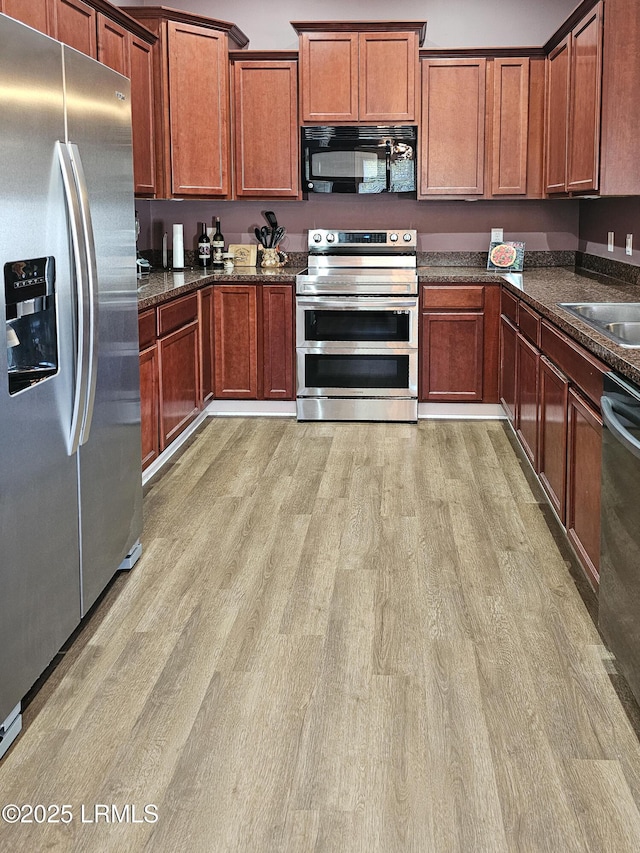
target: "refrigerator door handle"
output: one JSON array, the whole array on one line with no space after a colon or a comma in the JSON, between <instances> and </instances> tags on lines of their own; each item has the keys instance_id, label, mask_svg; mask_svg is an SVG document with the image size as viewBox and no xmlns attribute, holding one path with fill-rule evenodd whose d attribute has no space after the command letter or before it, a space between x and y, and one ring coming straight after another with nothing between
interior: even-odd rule
<instances>
[{"instance_id":1,"label":"refrigerator door handle","mask_svg":"<svg viewBox=\"0 0 640 853\"><path fill-rule=\"evenodd\" d=\"M97 378L98 314L97 283L97 266L95 244L90 205L87 184L78 146L72 143L66 143L71 153L71 159L80 207L86 263L86 287L85 294L87 301L89 336L87 350L88 361L87 368L87 387L82 418L80 445L85 444L89 437L94 407Z\"/></svg>"},{"instance_id":2,"label":"refrigerator door handle","mask_svg":"<svg viewBox=\"0 0 640 853\"><path fill-rule=\"evenodd\" d=\"M68 443L68 455L72 456L76 453L80 445L84 413L86 407L87 389L89 373L88 364L88 341L90 329L90 321L88 309L86 244L84 238L81 211L70 151L65 143L58 141L56 147L60 165L67 206L67 217L70 231L76 292L75 296L77 321L76 326L76 360L73 402Z\"/></svg>"}]
</instances>

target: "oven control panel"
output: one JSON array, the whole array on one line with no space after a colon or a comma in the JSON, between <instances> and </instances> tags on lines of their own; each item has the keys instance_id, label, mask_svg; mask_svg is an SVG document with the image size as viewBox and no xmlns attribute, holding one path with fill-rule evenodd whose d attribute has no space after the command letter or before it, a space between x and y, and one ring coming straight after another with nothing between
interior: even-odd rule
<instances>
[{"instance_id":1,"label":"oven control panel","mask_svg":"<svg viewBox=\"0 0 640 853\"><path fill-rule=\"evenodd\" d=\"M338 230L314 229L309 231L308 240L309 251L351 249L363 249L365 254L368 246L375 249L410 251L415 251L417 247L417 231L413 229L381 230Z\"/></svg>"}]
</instances>

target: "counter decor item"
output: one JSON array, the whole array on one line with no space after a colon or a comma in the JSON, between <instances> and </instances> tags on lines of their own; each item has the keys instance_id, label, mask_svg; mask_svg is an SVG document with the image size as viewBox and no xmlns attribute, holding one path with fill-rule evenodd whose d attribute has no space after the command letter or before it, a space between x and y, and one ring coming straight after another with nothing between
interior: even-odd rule
<instances>
[{"instance_id":1,"label":"counter decor item","mask_svg":"<svg viewBox=\"0 0 640 853\"><path fill-rule=\"evenodd\" d=\"M233 252L227 252L222 254L224 269L225 272L232 272L234 267L234 256Z\"/></svg>"},{"instance_id":2,"label":"counter decor item","mask_svg":"<svg viewBox=\"0 0 640 853\"><path fill-rule=\"evenodd\" d=\"M214 270L222 270L224 266L222 255L224 251L224 239L220 225L220 217L215 217L215 230L211 240L212 258L212 266Z\"/></svg>"},{"instance_id":3,"label":"counter decor item","mask_svg":"<svg viewBox=\"0 0 640 853\"><path fill-rule=\"evenodd\" d=\"M286 264L288 257L286 253L274 248L263 247L261 250L260 266L265 268L270 267L282 267Z\"/></svg>"},{"instance_id":4,"label":"counter decor item","mask_svg":"<svg viewBox=\"0 0 640 853\"><path fill-rule=\"evenodd\" d=\"M255 267L257 260L257 246L253 244L230 244L228 248L228 252L233 254L235 266L244 266Z\"/></svg>"},{"instance_id":5,"label":"counter decor item","mask_svg":"<svg viewBox=\"0 0 640 853\"><path fill-rule=\"evenodd\" d=\"M523 270L525 242L491 242L488 255L487 270L494 270L520 272Z\"/></svg>"},{"instance_id":6,"label":"counter decor item","mask_svg":"<svg viewBox=\"0 0 640 853\"><path fill-rule=\"evenodd\" d=\"M173 262L172 266L173 270L184 270L184 245L183 224L173 224Z\"/></svg>"}]
</instances>

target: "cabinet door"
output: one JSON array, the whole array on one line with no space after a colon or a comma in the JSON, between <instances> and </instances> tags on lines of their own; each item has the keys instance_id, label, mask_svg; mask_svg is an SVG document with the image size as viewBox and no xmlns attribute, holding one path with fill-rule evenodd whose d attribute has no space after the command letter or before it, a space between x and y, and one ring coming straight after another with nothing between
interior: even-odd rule
<instances>
[{"instance_id":1,"label":"cabinet door","mask_svg":"<svg viewBox=\"0 0 640 853\"><path fill-rule=\"evenodd\" d=\"M539 441L539 477L551 503L562 523L565 523L567 457L567 435L569 383L567 377L552 364L549 360L542 356L539 363L540 378Z\"/></svg>"},{"instance_id":2,"label":"cabinet door","mask_svg":"<svg viewBox=\"0 0 640 853\"><path fill-rule=\"evenodd\" d=\"M567 178L567 147L571 42L570 37L566 37L549 55L546 62L546 79L547 96L545 141L546 157L546 191L551 194L565 191Z\"/></svg>"},{"instance_id":3,"label":"cabinet door","mask_svg":"<svg viewBox=\"0 0 640 853\"><path fill-rule=\"evenodd\" d=\"M500 321L500 358L499 381L499 392L500 400L511 423L515 426L516 412L516 364L517 350L516 346L517 328L503 315Z\"/></svg>"},{"instance_id":4,"label":"cabinet door","mask_svg":"<svg viewBox=\"0 0 640 853\"><path fill-rule=\"evenodd\" d=\"M493 115L491 191L493 195L503 195L526 194L527 190L529 91L529 58L495 59L493 63Z\"/></svg>"},{"instance_id":5,"label":"cabinet door","mask_svg":"<svg viewBox=\"0 0 640 853\"><path fill-rule=\"evenodd\" d=\"M301 77L301 117L303 122L317 123L322 122L329 124L357 121L359 116L358 97L358 66L359 46L358 33L347 33L330 32L326 33L302 33L300 43Z\"/></svg>"},{"instance_id":6,"label":"cabinet door","mask_svg":"<svg viewBox=\"0 0 640 853\"><path fill-rule=\"evenodd\" d=\"M215 398L244 399L258 399L257 354L257 285L239 285L215 285L214 290L214 302Z\"/></svg>"},{"instance_id":7,"label":"cabinet door","mask_svg":"<svg viewBox=\"0 0 640 853\"><path fill-rule=\"evenodd\" d=\"M540 354L539 350L518 332L516 343L517 350L516 361L516 431L521 443L535 470L538 471L538 379L539 371L538 367Z\"/></svg>"},{"instance_id":8,"label":"cabinet door","mask_svg":"<svg viewBox=\"0 0 640 853\"><path fill-rule=\"evenodd\" d=\"M572 31L572 42L568 130L568 158L567 191L582 191L597 190L599 173L600 105L602 66L602 2L599 2L591 13ZM634 61L629 56L624 61Z\"/></svg>"},{"instance_id":9,"label":"cabinet door","mask_svg":"<svg viewBox=\"0 0 640 853\"><path fill-rule=\"evenodd\" d=\"M184 326L160 339L158 343L159 353L160 397L160 451L164 450L185 428L197 415L199 408L199 367L198 322L194 321Z\"/></svg>"},{"instance_id":10,"label":"cabinet door","mask_svg":"<svg viewBox=\"0 0 640 853\"><path fill-rule=\"evenodd\" d=\"M228 56L226 34L208 28L173 22L168 23L169 105L171 184L173 196L226 196L229 191L228 152L229 148L228 99Z\"/></svg>"},{"instance_id":11,"label":"cabinet door","mask_svg":"<svg viewBox=\"0 0 640 853\"><path fill-rule=\"evenodd\" d=\"M442 59L422 61L422 109L420 175L420 192L421 196L446 195L476 196L483 194L486 59Z\"/></svg>"},{"instance_id":12,"label":"cabinet door","mask_svg":"<svg viewBox=\"0 0 640 853\"><path fill-rule=\"evenodd\" d=\"M53 35L55 31L53 8L50 0L0 0L0 11L9 16L47 35Z\"/></svg>"},{"instance_id":13,"label":"cabinet door","mask_svg":"<svg viewBox=\"0 0 640 853\"><path fill-rule=\"evenodd\" d=\"M200 379L201 383L200 396L200 404L203 408L214 396L214 287L211 285L198 290L200 342Z\"/></svg>"},{"instance_id":14,"label":"cabinet door","mask_svg":"<svg viewBox=\"0 0 640 853\"><path fill-rule=\"evenodd\" d=\"M156 192L156 167L154 129L154 90L152 46L139 37L130 35L130 63L132 122L134 188L135 195L153 196Z\"/></svg>"},{"instance_id":15,"label":"cabinet door","mask_svg":"<svg viewBox=\"0 0 640 853\"><path fill-rule=\"evenodd\" d=\"M263 399L295 400L294 383L293 295L293 287L289 285L263 285L261 288L262 302L263 354Z\"/></svg>"},{"instance_id":16,"label":"cabinet door","mask_svg":"<svg viewBox=\"0 0 640 853\"><path fill-rule=\"evenodd\" d=\"M233 66L234 110L235 197L299 197L299 157L297 99L297 61L274 61L245 60L235 62Z\"/></svg>"},{"instance_id":17,"label":"cabinet door","mask_svg":"<svg viewBox=\"0 0 640 853\"><path fill-rule=\"evenodd\" d=\"M568 471L566 517L567 533L582 562L589 580L597 587L599 578L602 429L602 417L578 394L570 388L568 398Z\"/></svg>"},{"instance_id":18,"label":"cabinet door","mask_svg":"<svg viewBox=\"0 0 640 853\"><path fill-rule=\"evenodd\" d=\"M99 13L97 17L98 39L98 60L124 76L130 77L130 39L128 31L118 24Z\"/></svg>"},{"instance_id":19,"label":"cabinet door","mask_svg":"<svg viewBox=\"0 0 640 853\"><path fill-rule=\"evenodd\" d=\"M159 383L157 346L154 344L140 352L140 379L141 415L142 469L146 468L159 454Z\"/></svg>"},{"instance_id":20,"label":"cabinet door","mask_svg":"<svg viewBox=\"0 0 640 853\"><path fill-rule=\"evenodd\" d=\"M427 312L422 314L421 329L420 399L424 401L481 401L483 394L483 313L435 313Z\"/></svg>"},{"instance_id":21,"label":"cabinet door","mask_svg":"<svg viewBox=\"0 0 640 853\"><path fill-rule=\"evenodd\" d=\"M96 11L81 0L56 0L56 38L64 43L89 56L97 59L96 30Z\"/></svg>"},{"instance_id":22,"label":"cabinet door","mask_svg":"<svg viewBox=\"0 0 640 853\"><path fill-rule=\"evenodd\" d=\"M394 122L415 122L417 113L416 106L416 88L418 80L418 37L415 32L372 33L359 33L359 121Z\"/></svg>"}]
</instances>

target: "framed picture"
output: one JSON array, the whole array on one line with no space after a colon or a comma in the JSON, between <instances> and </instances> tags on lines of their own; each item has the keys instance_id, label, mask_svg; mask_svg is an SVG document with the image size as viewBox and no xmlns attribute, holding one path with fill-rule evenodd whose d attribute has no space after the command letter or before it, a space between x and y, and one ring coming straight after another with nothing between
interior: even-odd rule
<instances>
[{"instance_id":1,"label":"framed picture","mask_svg":"<svg viewBox=\"0 0 640 853\"><path fill-rule=\"evenodd\" d=\"M488 255L487 270L514 271L518 272L523 270L525 242L491 242Z\"/></svg>"},{"instance_id":2,"label":"framed picture","mask_svg":"<svg viewBox=\"0 0 640 853\"><path fill-rule=\"evenodd\" d=\"M227 251L234 254L234 266L246 266L255 267L257 263L257 244L230 244Z\"/></svg>"}]
</instances>

